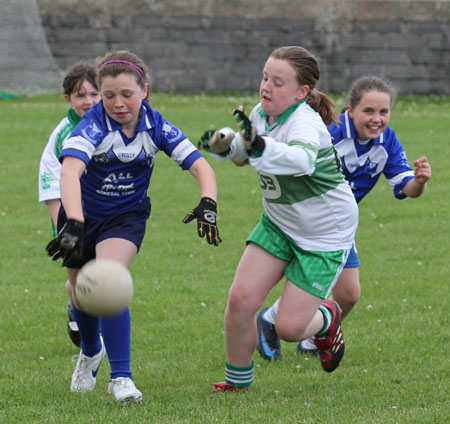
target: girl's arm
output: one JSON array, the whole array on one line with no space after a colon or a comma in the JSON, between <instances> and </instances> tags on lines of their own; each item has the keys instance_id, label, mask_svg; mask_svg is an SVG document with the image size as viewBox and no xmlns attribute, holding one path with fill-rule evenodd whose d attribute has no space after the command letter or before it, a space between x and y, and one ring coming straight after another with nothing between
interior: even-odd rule
<instances>
[{"instance_id":1,"label":"girl's arm","mask_svg":"<svg viewBox=\"0 0 450 424\"><path fill-rule=\"evenodd\" d=\"M61 203L60 199L50 199L46 201L46 202L51 218L54 224L55 228L57 227L57 222L58 214L60 207Z\"/></svg>"},{"instance_id":2,"label":"girl's arm","mask_svg":"<svg viewBox=\"0 0 450 424\"><path fill-rule=\"evenodd\" d=\"M217 202L217 183L215 174L212 168L206 160L202 157L194 162L189 171L196 179L199 185L201 193L201 197L208 197Z\"/></svg>"},{"instance_id":3,"label":"girl's arm","mask_svg":"<svg viewBox=\"0 0 450 424\"><path fill-rule=\"evenodd\" d=\"M64 207L67 218L67 222L58 234L58 236L48 243L46 249L49 255L55 260L62 258L62 263L65 267L72 258L80 258L82 254L82 246L84 219L82 207L81 196L80 178L86 168L85 163L81 160L71 156L67 156L63 160L60 183L61 201Z\"/></svg>"},{"instance_id":4,"label":"girl's arm","mask_svg":"<svg viewBox=\"0 0 450 424\"><path fill-rule=\"evenodd\" d=\"M61 200L65 210L67 218L76 220L80 222L84 222L84 218L81 199L81 193L80 178L86 169L86 165L81 159L71 156L66 156L63 161L60 184L61 196Z\"/></svg>"},{"instance_id":5,"label":"girl's arm","mask_svg":"<svg viewBox=\"0 0 450 424\"><path fill-rule=\"evenodd\" d=\"M431 178L431 167L426 157L424 155L418 159L414 161L414 173L415 177L408 182L402 190L405 195L409 197L414 198L419 197L424 191L426 186L426 182Z\"/></svg>"},{"instance_id":6,"label":"girl's arm","mask_svg":"<svg viewBox=\"0 0 450 424\"><path fill-rule=\"evenodd\" d=\"M193 163L189 170L194 177L198 182L201 193L201 199L199 204L186 215L182 222L186 224L190 222L195 218L197 219L197 230L200 237L206 237L207 242L212 245L217 246L222 242L216 223L217 205L216 206L217 193L217 184L215 174L212 168L204 158L201 157Z\"/></svg>"}]
</instances>

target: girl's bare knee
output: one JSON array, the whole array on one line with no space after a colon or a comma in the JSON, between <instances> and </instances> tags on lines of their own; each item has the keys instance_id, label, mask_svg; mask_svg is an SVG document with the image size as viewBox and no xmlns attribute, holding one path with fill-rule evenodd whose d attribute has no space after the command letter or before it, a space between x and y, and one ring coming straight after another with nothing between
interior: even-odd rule
<instances>
[{"instance_id":1,"label":"girl's bare knee","mask_svg":"<svg viewBox=\"0 0 450 424\"><path fill-rule=\"evenodd\" d=\"M279 322L278 319L275 324L275 328L277 333L281 339L286 341L291 342L299 341L305 329L304 326L300 325L297 323L295 324L291 321L283 321Z\"/></svg>"}]
</instances>

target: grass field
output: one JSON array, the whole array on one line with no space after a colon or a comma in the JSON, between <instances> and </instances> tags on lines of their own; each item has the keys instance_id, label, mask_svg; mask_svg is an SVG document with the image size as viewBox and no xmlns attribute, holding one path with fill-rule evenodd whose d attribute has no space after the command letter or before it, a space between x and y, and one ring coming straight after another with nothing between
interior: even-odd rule
<instances>
[{"instance_id":1,"label":"grass field","mask_svg":"<svg viewBox=\"0 0 450 424\"><path fill-rule=\"evenodd\" d=\"M223 243L216 249L197 237L195 224L181 225L181 220L200 198L194 179L161 154L158 158L150 190L153 206L143 246L131 267L136 291L131 305L132 323L132 367L137 387L143 392L143 404L118 408L107 392L110 369L106 360L100 368L94 392L71 394L69 387L74 364L70 358L78 352L66 334L65 270L47 257L44 248L50 237L50 221L45 207L37 203L37 180L39 159L51 131L66 112L67 106L57 94L0 102L1 241L0 246L0 423L385 423L449 423L450 411L449 371L450 367L449 307L450 255L449 240L450 138L450 98L399 98L391 121L411 160L427 154L434 173L422 198L396 201L384 177L360 206L360 223L356 239L361 260L362 299L344 324L347 352L339 368L331 374L324 373L317 359L296 356L295 344L283 343L284 360L270 365L255 354L255 381L249 393L211 395L212 383L224 380L223 316L229 287L244 247L244 240L258 220L262 210L257 175L251 167L236 168L230 163L210 161L217 174L219 185L219 228ZM151 103L196 142L205 129L234 125L230 112L241 102L249 109L257 100L253 97L155 95ZM266 301L270 304L281 293L281 283Z\"/></svg>"}]
</instances>

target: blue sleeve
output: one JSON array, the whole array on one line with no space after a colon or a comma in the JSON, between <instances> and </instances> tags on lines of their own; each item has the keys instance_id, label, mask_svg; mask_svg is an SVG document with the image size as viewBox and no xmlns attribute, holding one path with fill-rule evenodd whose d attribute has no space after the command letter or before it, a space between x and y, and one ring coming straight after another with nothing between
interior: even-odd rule
<instances>
[{"instance_id":1,"label":"blue sleeve","mask_svg":"<svg viewBox=\"0 0 450 424\"><path fill-rule=\"evenodd\" d=\"M410 165L403 147L397 137L394 130L388 127L387 128L384 133L385 139L385 148L388 154L388 158L385 166L383 170L383 173L388 181L393 191L396 198L401 199L408 197L401 191L410 180L414 178L414 172Z\"/></svg>"},{"instance_id":2,"label":"blue sleeve","mask_svg":"<svg viewBox=\"0 0 450 424\"><path fill-rule=\"evenodd\" d=\"M331 135L333 144L337 143L343 139L341 123L340 121L339 124L333 122L327 127L330 134Z\"/></svg>"},{"instance_id":3,"label":"blue sleeve","mask_svg":"<svg viewBox=\"0 0 450 424\"><path fill-rule=\"evenodd\" d=\"M68 138L64 140L60 157L60 161L65 156L75 156L82 160L87 164L96 148L104 138L106 134L105 125L101 118L102 114L101 113L102 109L97 104L88 111L74 129Z\"/></svg>"},{"instance_id":4,"label":"blue sleeve","mask_svg":"<svg viewBox=\"0 0 450 424\"><path fill-rule=\"evenodd\" d=\"M195 150L197 151L193 151L183 162L181 166L182 169L185 170L189 170L195 161L204 156L199 152L201 151Z\"/></svg>"},{"instance_id":5,"label":"blue sleeve","mask_svg":"<svg viewBox=\"0 0 450 424\"><path fill-rule=\"evenodd\" d=\"M184 170L189 169L196 160L202 156L195 146L191 143L184 133L177 127L166 119L157 111L153 110L153 115L155 127L153 134L153 139L158 149L163 151L172 159Z\"/></svg>"}]
</instances>

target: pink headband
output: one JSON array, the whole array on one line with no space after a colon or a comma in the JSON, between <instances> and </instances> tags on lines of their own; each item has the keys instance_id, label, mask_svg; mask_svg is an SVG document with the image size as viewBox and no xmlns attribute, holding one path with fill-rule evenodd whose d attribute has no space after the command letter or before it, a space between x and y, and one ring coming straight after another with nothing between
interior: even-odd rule
<instances>
[{"instance_id":1,"label":"pink headband","mask_svg":"<svg viewBox=\"0 0 450 424\"><path fill-rule=\"evenodd\" d=\"M129 65L136 69L141 75L144 79L145 77L145 75L143 71L140 67L133 63L129 61L116 59L117 60L110 60L103 63L100 67L100 69L104 67L106 65L113 63L121 63Z\"/></svg>"}]
</instances>

